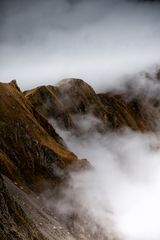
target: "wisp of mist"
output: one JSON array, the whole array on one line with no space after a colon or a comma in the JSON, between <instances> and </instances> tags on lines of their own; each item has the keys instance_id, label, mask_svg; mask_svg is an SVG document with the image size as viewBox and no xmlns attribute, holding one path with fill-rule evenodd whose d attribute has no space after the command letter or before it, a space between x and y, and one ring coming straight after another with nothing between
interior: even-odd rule
<instances>
[{"instance_id":1,"label":"wisp of mist","mask_svg":"<svg viewBox=\"0 0 160 240\"><path fill-rule=\"evenodd\" d=\"M109 133L103 136L95 132L91 137L87 137L80 139L63 132L63 137L69 148L76 153L79 158L87 158L94 168L94 170L82 172L78 174L72 174L70 183L72 187L71 196L74 192L74 200L80 203L85 208L92 218L107 232L109 227L107 219L111 219L114 225L114 231L125 240L159 240L160 236L160 230L159 226L160 218L160 148L160 139L158 135L137 133L127 129L124 130L117 133Z\"/></svg>"}]
</instances>

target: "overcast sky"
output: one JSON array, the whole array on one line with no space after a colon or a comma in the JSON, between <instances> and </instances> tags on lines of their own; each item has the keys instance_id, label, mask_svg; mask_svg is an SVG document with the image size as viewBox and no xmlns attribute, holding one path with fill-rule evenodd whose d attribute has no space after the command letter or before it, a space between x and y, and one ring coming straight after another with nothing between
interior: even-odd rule
<instances>
[{"instance_id":1,"label":"overcast sky","mask_svg":"<svg viewBox=\"0 0 160 240\"><path fill-rule=\"evenodd\" d=\"M54 84L63 78L73 77L82 78L90 84L97 90L103 89L119 83L119 78L126 74L140 71L160 62L160 6L159 1L93 0L47 0L43 1L5 0L1 0L0 9L0 81L9 81L16 78L22 90L42 84Z\"/></svg>"}]
</instances>

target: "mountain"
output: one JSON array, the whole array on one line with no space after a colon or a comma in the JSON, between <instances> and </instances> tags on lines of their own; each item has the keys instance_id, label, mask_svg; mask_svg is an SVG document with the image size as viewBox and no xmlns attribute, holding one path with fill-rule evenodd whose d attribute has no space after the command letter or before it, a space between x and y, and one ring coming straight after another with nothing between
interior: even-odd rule
<instances>
[{"instance_id":1,"label":"mountain","mask_svg":"<svg viewBox=\"0 0 160 240\"><path fill-rule=\"evenodd\" d=\"M84 116L90 115L97 119L97 128L102 132L112 128L113 130L119 128L126 126L132 128L130 129L145 131L153 130L152 122L153 120L152 115L150 111L147 106L143 104L143 100L133 95L133 97L130 101L126 96L126 92L111 92L96 94L94 90L86 83L82 80L78 79L66 79L59 82L58 86L42 86L28 91L24 93L26 97L32 104L36 110L47 118L48 120L53 119L57 123L59 127L63 127L69 129L74 129L79 130L79 120L80 116L86 117ZM153 106L150 104L150 109ZM59 122L59 118L61 119Z\"/></svg>"},{"instance_id":2,"label":"mountain","mask_svg":"<svg viewBox=\"0 0 160 240\"><path fill-rule=\"evenodd\" d=\"M79 127L74 118L79 115L90 114L94 115L95 117L100 119L106 126L107 122L107 110L98 97L95 92L88 84L83 81L79 79L66 79L59 82L58 86L52 87L54 86L44 86L25 92L26 98L30 101L37 111L44 115L48 119L55 119L59 127L63 127L66 129L74 129L77 131Z\"/></svg>"},{"instance_id":3,"label":"mountain","mask_svg":"<svg viewBox=\"0 0 160 240\"><path fill-rule=\"evenodd\" d=\"M143 132L156 130L155 115L158 120L159 106L159 100L151 97L141 98L141 93L135 94L133 88L126 88L120 91L113 91L97 94L92 87L80 79L64 79L55 86L42 86L23 92L19 88L15 80L8 83L0 83L0 221L0 240L7 240L70 240L97 239L101 240L110 239L103 231L98 224L94 232L87 220L87 215L82 217L76 205L72 198L70 205L74 206L73 210L66 216L56 211L56 202L62 197L62 193L61 189L65 189L69 188L70 172L76 174L81 171L86 171L89 169L94 169L86 159L79 160L77 156L67 148L67 145L58 133L59 129L70 132L74 135L79 136L96 131L102 134L112 131L116 131L124 127L128 127L134 130ZM52 210L46 206L44 199L50 199L55 202Z\"/></svg>"}]
</instances>

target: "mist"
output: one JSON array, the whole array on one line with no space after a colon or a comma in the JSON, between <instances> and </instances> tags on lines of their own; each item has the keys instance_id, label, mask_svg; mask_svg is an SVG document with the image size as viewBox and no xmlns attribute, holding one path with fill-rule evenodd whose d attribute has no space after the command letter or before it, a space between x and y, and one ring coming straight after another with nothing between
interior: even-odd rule
<instances>
[{"instance_id":1,"label":"mist","mask_svg":"<svg viewBox=\"0 0 160 240\"><path fill-rule=\"evenodd\" d=\"M92 219L101 226L107 236L109 235L111 240L116 235L116 239L131 240L158 240L160 236L159 224L160 220L160 196L159 192L160 188L160 150L159 146L160 140L160 136L150 133L143 134L134 132L126 128L116 133L111 132L105 135L102 135L96 132L87 137L77 138L66 132L62 134L64 139L70 149L75 152L80 159L87 158L90 162L94 169L77 173L72 173L70 183L71 188L65 190L66 198L64 202L66 202L67 197L71 198L81 206L84 210L84 217L86 213L90 216L90 220L93 225ZM68 206L64 205L65 214L71 210ZM62 209L62 201L58 208ZM83 211L80 209L81 215Z\"/></svg>"},{"instance_id":2,"label":"mist","mask_svg":"<svg viewBox=\"0 0 160 240\"><path fill-rule=\"evenodd\" d=\"M0 81L9 81L13 79L17 79L18 83L23 90L43 84L55 84L61 79L70 77L81 78L90 84L97 91L110 88L119 85L123 80L123 75L136 73L149 67L160 63L160 48L159 44L160 38L160 14L159 16L160 5L157 1L153 2L147 1L128 1L122 0L106 1L102 0L98 1L93 0L79 1L70 1L65 0L57 1L53 0L41 1L7 1L1 3L1 8L0 25L1 29L0 42L0 50L1 54L0 61Z\"/></svg>"}]
</instances>

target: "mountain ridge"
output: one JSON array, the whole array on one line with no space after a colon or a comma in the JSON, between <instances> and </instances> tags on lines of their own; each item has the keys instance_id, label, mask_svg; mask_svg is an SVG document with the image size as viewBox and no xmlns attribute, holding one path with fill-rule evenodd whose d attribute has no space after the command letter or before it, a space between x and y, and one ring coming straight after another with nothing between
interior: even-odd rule
<instances>
[{"instance_id":1,"label":"mountain ridge","mask_svg":"<svg viewBox=\"0 0 160 240\"><path fill-rule=\"evenodd\" d=\"M85 240L87 235L87 240L93 240L98 238L100 240L117 239L119 237L107 236L98 224L94 233L91 226L87 224L78 211L72 212L66 217L60 215L47 209L43 201L43 192L48 192L47 196L50 197L50 188L56 202L61 196L61 189L67 189L69 187L70 172L76 173L82 171L95 170L86 159L79 160L77 156L67 148L67 144L62 137L58 133L58 129L69 132L73 135L82 136L95 132L102 134L106 134L110 131L115 132L127 127L134 131L147 132L153 132L157 130L156 121L159 121L159 104L159 99L153 100L151 96L146 96L146 100L140 98L141 94L128 98L127 94L131 95L129 90L121 91L113 91L97 94L92 87L80 79L68 79L61 81L57 86L42 86L23 92L19 88L15 80L8 83L0 83L0 191L0 240L57 240L61 239L76 240ZM75 203L71 201L73 207Z\"/></svg>"}]
</instances>

